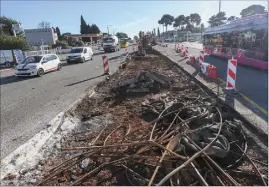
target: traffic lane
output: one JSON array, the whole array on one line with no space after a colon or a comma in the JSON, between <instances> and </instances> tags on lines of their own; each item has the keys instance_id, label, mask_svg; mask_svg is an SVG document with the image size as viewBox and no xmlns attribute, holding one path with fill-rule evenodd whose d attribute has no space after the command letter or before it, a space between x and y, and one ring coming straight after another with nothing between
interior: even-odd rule
<instances>
[{"instance_id":1,"label":"traffic lane","mask_svg":"<svg viewBox=\"0 0 269 187\"><path fill-rule=\"evenodd\" d=\"M236 77L236 84L235 86L238 91L242 93L253 101L267 111L268 109L268 73L269 72L238 64L237 68ZM227 60L212 56L205 56L205 62L206 62L215 66L216 66L217 70L217 76L224 81L228 80L227 79L227 76L228 60ZM199 55L199 50L197 49L189 49L190 54L192 54L196 57L200 56Z\"/></svg>"},{"instance_id":2,"label":"traffic lane","mask_svg":"<svg viewBox=\"0 0 269 187\"><path fill-rule=\"evenodd\" d=\"M86 90L105 78L105 76L99 76L104 73L101 55L96 55L93 60L82 64L73 64L64 66L61 71L53 72L47 74L42 77L24 78L20 81L10 83L1 85L1 153L3 157L9 154L19 146L24 143L38 132L45 127L45 125L61 111L67 108L83 94ZM118 68L119 63L125 57L119 57L124 53L124 49L122 49L118 52L105 54L110 58L118 55L119 59L111 60L109 64L110 71L115 72Z\"/></svg>"},{"instance_id":3,"label":"traffic lane","mask_svg":"<svg viewBox=\"0 0 269 187\"><path fill-rule=\"evenodd\" d=\"M236 84L236 89L252 100L254 102L260 106L268 112L268 72L249 67L242 65L238 65L237 69ZM209 63L217 67L217 75L221 80L226 81L227 79L227 74L228 60L222 59L212 56L205 56L205 62ZM189 55L194 55L195 57L199 57L199 49L191 48L189 48ZM161 51L165 51L172 55L175 55L174 49L170 48L166 48L162 47ZM180 54L175 54L178 55Z\"/></svg>"}]
</instances>

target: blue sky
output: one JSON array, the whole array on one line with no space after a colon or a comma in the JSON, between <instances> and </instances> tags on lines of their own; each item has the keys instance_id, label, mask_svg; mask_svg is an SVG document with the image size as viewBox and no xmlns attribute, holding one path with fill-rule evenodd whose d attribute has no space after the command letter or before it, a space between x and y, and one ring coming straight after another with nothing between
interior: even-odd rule
<instances>
[{"instance_id":1,"label":"blue sky","mask_svg":"<svg viewBox=\"0 0 269 187\"><path fill-rule=\"evenodd\" d=\"M1 0L1 15L13 18L22 23L23 29L36 28L39 22L44 21L50 22L53 27L58 26L63 34L65 32L70 32L77 35L80 31L80 17L82 14L87 23L91 24L93 23L97 24L101 31L106 32L107 30L107 25L110 25L110 31L121 32L126 32L131 37L138 34L139 30L150 31L158 26L157 22L163 14L168 13L176 17L181 14L188 15L192 13L196 13L200 14L203 23L207 26L207 22L210 17L218 12L218 1L153 1L77 1L73 0L67 1L62 0L48 1L27 1ZM238 16L241 10L253 4L259 4L264 6L268 11L267 0L261 1L256 0L252 1L226 1L221 1L221 11L225 11L227 16ZM162 27L160 27L160 31L162 31ZM169 29L173 29L171 26Z\"/></svg>"}]
</instances>

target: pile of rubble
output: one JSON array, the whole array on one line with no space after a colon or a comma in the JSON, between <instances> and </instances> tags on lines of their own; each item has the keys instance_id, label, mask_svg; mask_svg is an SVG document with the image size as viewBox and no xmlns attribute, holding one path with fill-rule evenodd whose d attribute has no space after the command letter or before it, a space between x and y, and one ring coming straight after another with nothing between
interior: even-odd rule
<instances>
[{"instance_id":1,"label":"pile of rubble","mask_svg":"<svg viewBox=\"0 0 269 187\"><path fill-rule=\"evenodd\" d=\"M45 161L43 173L45 179L38 181L37 185L105 185L170 185L174 186L181 185L267 185L267 164L262 161L266 159L262 152L258 152L256 145L242 130L243 123L233 115L227 112L227 107L217 102L215 98L208 96L204 90L192 81L173 64L165 61L158 56L151 59L143 60L130 60L125 67L114 74L96 88L97 95L91 98L87 97L71 113L80 117L83 125L87 128L64 137L61 141L60 150L66 155L60 154L56 160ZM100 124L96 130L96 124Z\"/></svg>"}]
</instances>

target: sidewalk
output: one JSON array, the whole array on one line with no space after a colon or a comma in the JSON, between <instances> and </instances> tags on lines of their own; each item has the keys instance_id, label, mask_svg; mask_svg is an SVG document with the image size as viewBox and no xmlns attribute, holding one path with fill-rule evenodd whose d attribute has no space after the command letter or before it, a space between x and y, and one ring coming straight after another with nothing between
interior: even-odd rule
<instances>
[{"instance_id":1,"label":"sidewalk","mask_svg":"<svg viewBox=\"0 0 269 187\"><path fill-rule=\"evenodd\" d=\"M220 95L223 95L220 98L227 103L236 111L239 113L246 119L251 123L255 125L262 133L267 135L268 133L268 125L266 120L254 113L258 110L245 101L243 97L238 94L234 96L234 99L230 100L227 99L222 89L225 85L225 83L221 82L219 83L223 83L219 86L222 87L219 90ZM185 70L193 76L199 81L210 89L212 89L213 92L217 93L218 91L218 85L214 82L205 79L205 77L200 74L198 70L194 67L186 63L188 59L187 58L185 59L173 50L158 46L153 47L161 53L169 58L174 61Z\"/></svg>"}]
</instances>

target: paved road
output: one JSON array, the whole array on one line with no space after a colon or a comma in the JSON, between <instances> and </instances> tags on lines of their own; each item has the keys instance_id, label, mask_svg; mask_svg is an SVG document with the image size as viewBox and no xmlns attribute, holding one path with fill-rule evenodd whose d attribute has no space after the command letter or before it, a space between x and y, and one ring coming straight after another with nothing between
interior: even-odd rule
<instances>
[{"instance_id":1,"label":"paved road","mask_svg":"<svg viewBox=\"0 0 269 187\"><path fill-rule=\"evenodd\" d=\"M77 64L69 65L64 62L63 67L61 71L53 72L47 74L39 78L18 78L12 75L13 71L1 71L1 141L1 154L2 158L10 153L37 133L53 118L60 112L68 107L78 99L84 93L86 89L94 85L98 82L104 79L103 72L103 67L101 58L101 54L94 56L94 61L88 61L83 64ZM118 52L107 54L108 58L113 59L109 61L110 71L114 72L117 70L119 63L124 57L124 49L122 49ZM132 52L132 47L128 47L129 52Z\"/></svg>"},{"instance_id":2,"label":"paved road","mask_svg":"<svg viewBox=\"0 0 269 187\"><path fill-rule=\"evenodd\" d=\"M246 96L261 107L263 108L261 109L268 111L268 72L266 71L260 70L242 65L237 66L236 88L237 90ZM205 59L206 62L216 66L217 68L217 76L224 81L226 81L227 77L227 67L228 63L227 60L224 60L216 57L210 56L206 56ZM191 45L189 48L189 54L193 55L196 57L200 56L199 55L199 49L191 48L190 49ZM170 54L174 53L174 44L169 44L169 46L165 48L164 46L162 50L166 50Z\"/></svg>"}]
</instances>

